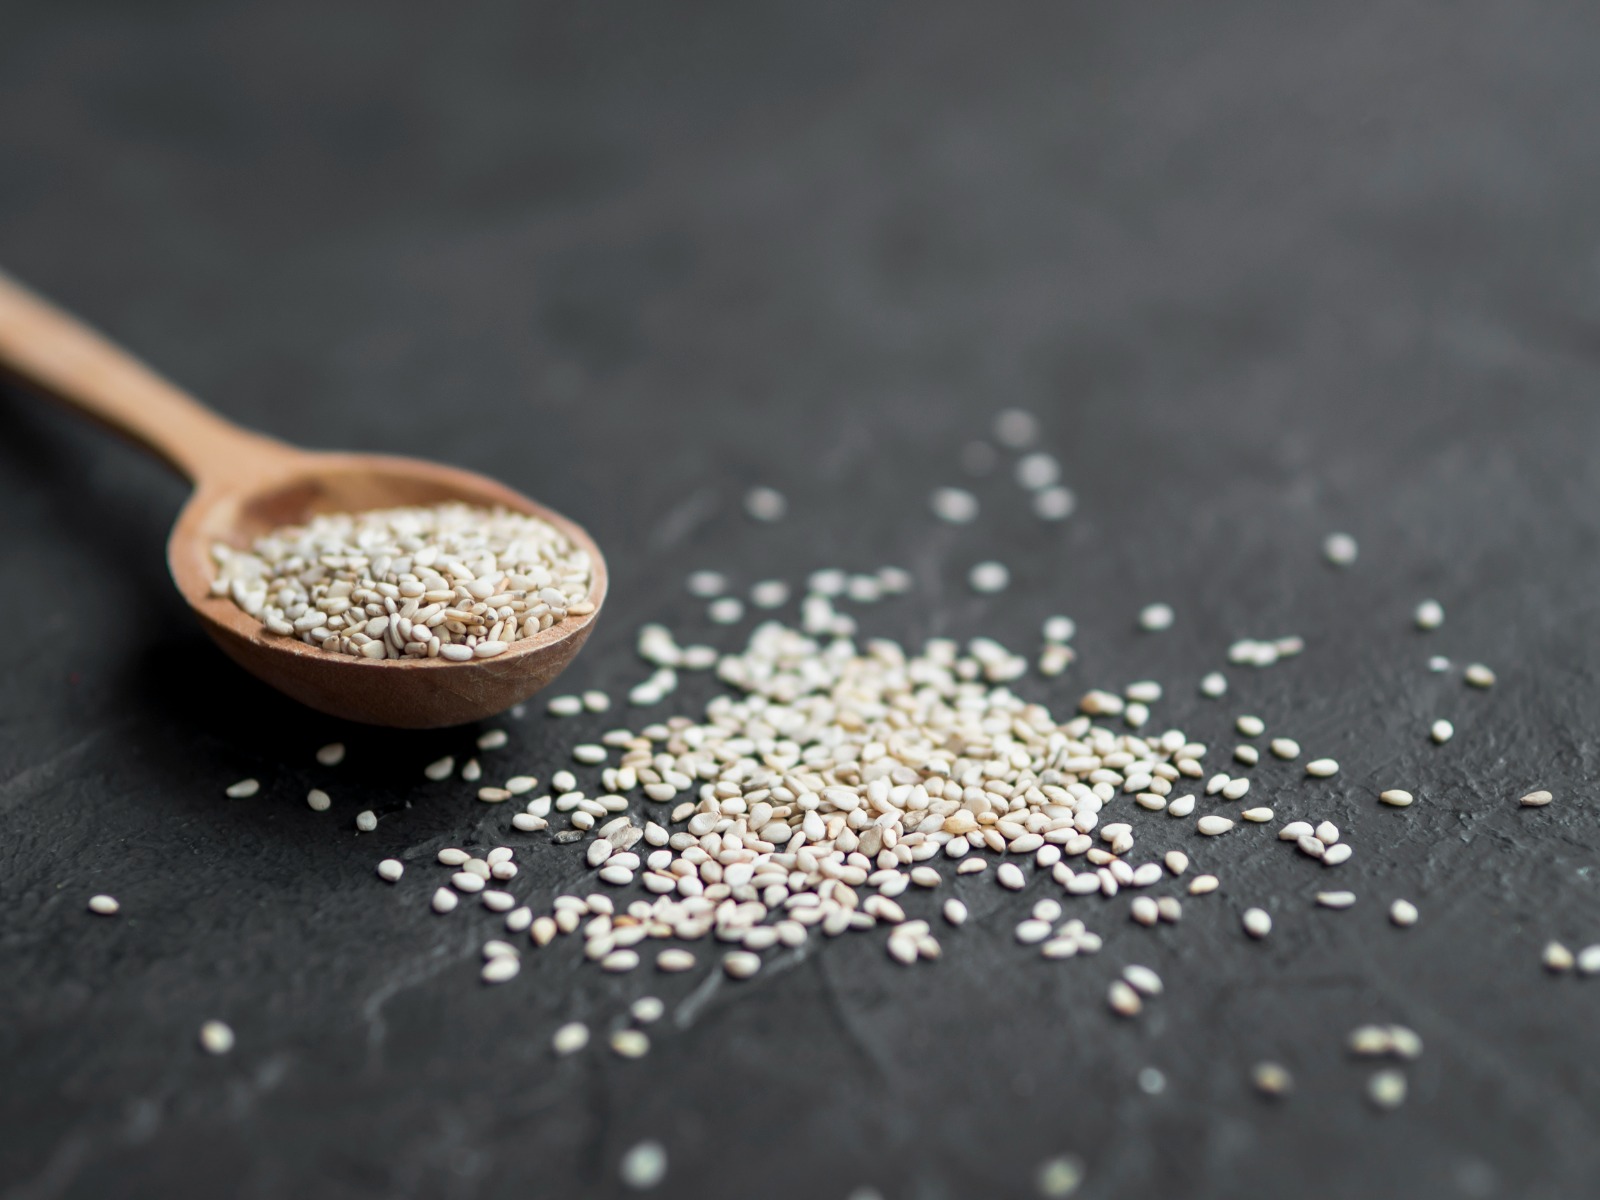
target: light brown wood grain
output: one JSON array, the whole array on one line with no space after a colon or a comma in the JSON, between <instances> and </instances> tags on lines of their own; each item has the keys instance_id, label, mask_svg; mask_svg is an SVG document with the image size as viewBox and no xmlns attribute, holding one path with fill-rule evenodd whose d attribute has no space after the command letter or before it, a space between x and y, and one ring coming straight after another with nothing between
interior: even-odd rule
<instances>
[{"instance_id":1,"label":"light brown wood grain","mask_svg":"<svg viewBox=\"0 0 1600 1200\"><path fill-rule=\"evenodd\" d=\"M429 728L474 721L499 712L547 685L564 669L589 637L608 590L604 558L584 528L499 482L475 473L423 460L390 456L305 451L229 423L91 329L0 273L0 368L150 449L193 482L194 491L173 527L167 546L169 569L180 592L216 644L247 671L310 707L354 721L409 728ZM539 516L559 528L591 557L590 614L564 621L492 658L461 663L410 658L377 661L334 653L270 632L228 599L210 596L210 546L219 540L241 548L264 531L318 514L447 501L506 508Z\"/></svg>"}]
</instances>

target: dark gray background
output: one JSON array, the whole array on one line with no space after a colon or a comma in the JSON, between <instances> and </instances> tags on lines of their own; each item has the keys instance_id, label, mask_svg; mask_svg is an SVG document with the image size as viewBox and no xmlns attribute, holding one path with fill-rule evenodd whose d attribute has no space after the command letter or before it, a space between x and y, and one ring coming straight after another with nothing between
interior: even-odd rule
<instances>
[{"instance_id":1,"label":"dark gray background","mask_svg":"<svg viewBox=\"0 0 1600 1200\"><path fill-rule=\"evenodd\" d=\"M568 680L620 691L643 676L631 639L647 618L731 645L681 589L688 568L724 567L740 581L897 561L918 573L913 595L861 613L875 635L991 634L1030 650L1048 612L1078 617L1082 658L1067 678L1018 685L1065 711L1084 688L1155 676L1170 687L1157 715L1226 752L1232 716L1250 710L1345 768L1326 783L1269 762L1253 790L1288 816L1332 816L1357 849L1336 877L1362 900L1342 915L1309 908L1332 877L1258 829L1203 845L1148 817L1141 849L1183 844L1225 881L1176 928L1139 929L1119 901L1076 903L1108 942L1099 959L1047 964L1009 939L1025 900L962 879L976 916L935 967L894 968L877 934L836 940L680 1010L702 978L600 977L569 942L534 956L512 986L480 987L476 947L499 923L471 905L446 920L425 910L439 845L498 842L507 817L417 770L477 731L401 734L342 727L266 694L203 642L164 576L161 544L184 490L152 462L15 389L0 393L0 567L7 597L0 670L0 1195L40 1197L498 1197L612 1195L621 1151L644 1136L667 1144L670 1196L841 1198L869 1183L891 1200L1028 1194L1041 1159L1079 1154L1089 1197L1579 1197L1597 1194L1598 984L1544 975L1543 940L1598 941L1595 821L1597 438L1600 433L1600 10L1585 4L552 5L52 3L0 9L0 265L92 320L232 418L305 444L425 454L495 474L582 520L606 548L614 585L603 623ZM1006 478L982 483L983 520L957 531L927 516L929 488L959 479L956 450L1009 404L1036 410L1082 501L1070 524L1041 525ZM1370 1019L1407 1021L1428 1043L1402 1111L1373 1113L1341 1039ZM603 1030L646 990L675 1005L647 1061L549 1058L550 1031L576 1016ZM551 773L572 743L618 719L550 723L535 704L491 769ZM1235 636L1303 634L1301 659L1235 680L1223 704L1193 691ZM1105 981L1126 960L1157 966L1169 990L1134 1024L1105 1012ZM518 892L541 899L585 876L574 850L524 838ZM1485 694L1423 669L1429 652L1491 662L1502 682ZM1247 1067L1271 1055L1294 1068L1299 1090L1277 1107L1249 1092ZM789 494L789 521L753 526L737 497L758 480ZM969 563L993 555L1014 568L1011 591L979 601L963 585ZM1360 537L1358 568L1336 574L1317 553L1331 528ZM217 1015L239 1032L231 1057L200 1055L194 1031ZM1161 598L1179 610L1169 635L1135 634L1136 609ZM1257 902L1278 916L1270 941L1247 942L1236 913ZM1424 639L1408 619L1423 595L1444 601L1448 624ZM1374 792L1401 783L1422 798L1406 813L1379 808ZM1397 894L1424 912L1405 934L1383 918ZM256 800L225 801L222 786L249 773L265 783ZM711 691L700 679L658 711L692 711ZM310 757L335 736L352 748L335 772ZM397 889L371 873L391 853L411 864ZM97 890L123 900L115 921L83 912ZM1513 797L1542 784L1559 802L1520 812ZM1445 749L1424 736L1436 715L1457 723ZM336 797L324 816L301 799L319 782ZM1157 1097L1134 1082L1152 1064L1169 1079Z\"/></svg>"}]
</instances>

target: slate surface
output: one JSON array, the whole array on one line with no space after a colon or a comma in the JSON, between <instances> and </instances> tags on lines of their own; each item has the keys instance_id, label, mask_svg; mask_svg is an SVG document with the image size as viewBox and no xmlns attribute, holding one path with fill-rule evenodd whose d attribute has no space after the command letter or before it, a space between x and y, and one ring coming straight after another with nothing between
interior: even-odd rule
<instances>
[{"instance_id":1,"label":"slate surface","mask_svg":"<svg viewBox=\"0 0 1600 1200\"><path fill-rule=\"evenodd\" d=\"M426 910L442 844L522 846L519 895L585 886L579 854L501 832L508 815L418 771L478 731L403 734L339 727L254 687L201 639L163 576L161 544L184 490L151 462L15 389L0 394L0 570L9 602L0 659L0 1191L3 1197L555 1197L615 1195L618 1157L645 1136L669 1148L668 1196L841 1198L868 1184L890 1200L1029 1195L1041 1160L1080 1155L1086 1197L1579 1197L1597 1194L1598 983L1546 977L1540 945L1600 941L1594 820L1600 303L1600 14L1591 4L642 6L279 3L7 4L0 44L0 260L238 420L311 445L423 453L496 474L583 520L608 551L615 590L571 684L622 690L643 676L631 639L649 618L731 646L680 586L690 567L796 580L818 565L912 567L916 592L859 613L868 634L994 636L1030 651L1046 613L1075 615L1082 658L1066 679L1017 685L1066 711L1085 687L1156 677L1170 689L1157 715L1228 754L1232 716L1249 710L1344 768L1324 783L1264 762L1250 797L1339 822L1357 854L1333 875L1256 829L1203 843L1163 817L1140 821L1141 851L1184 845L1225 887L1154 932L1129 922L1126 898L1075 904L1107 939L1099 959L1047 964L1009 938L1025 899L963 878L975 918L934 967L893 967L877 934L813 945L742 984L598 975L569 943L535 955L510 987L477 984L477 946L499 923L470 905L448 919ZM961 479L956 453L1008 404L1037 411L1082 505L1066 525L1041 525L1004 474L978 483L982 520L954 530L927 515L929 488ZM1371 1019L1407 1021L1427 1040L1402 1111L1372 1112L1342 1037ZM550 1031L572 1017L604 1029L646 991L672 1006L648 1059L549 1058ZM575 740L635 714L553 723L535 705L490 769L550 775ZM1235 636L1304 635L1304 656L1266 671L1235 669L1225 702L1194 693ZM1168 992L1132 1024L1105 1012L1105 982L1127 960L1159 968ZM769 528L745 520L737 497L758 480L788 493L791 519ZM1281 1106L1251 1094L1245 1072L1265 1056L1290 1064L1299 1087ZM1501 683L1486 694L1424 668L1429 653L1492 663ZM981 600L962 581L980 557L1010 563L1014 587ZM1359 565L1335 573L1317 551L1332 528L1359 536ZM239 1032L231 1057L202 1056L194 1032L215 1015ZM1178 608L1170 634L1136 634L1134 612L1156 598ZM1335 879L1361 896L1352 912L1313 911L1309 896ZM1237 912L1255 902L1276 914L1269 942L1245 940ZM1431 637L1409 628L1412 605L1434 595L1449 618ZM337 736L351 745L343 767L316 768L312 750ZM1403 894L1424 916L1403 934L1383 914ZM696 679L660 711L694 711L712 689ZM1402 813L1372 799L1398 783L1422 798ZM94 891L122 899L115 921L84 913ZM409 863L398 888L372 874L386 854ZM1538 784L1559 800L1534 813L1511 801ZM265 783L249 802L221 795L241 775ZM1425 738L1441 714L1459 731L1444 749ZM310 785L333 792L328 815L304 807Z\"/></svg>"}]
</instances>

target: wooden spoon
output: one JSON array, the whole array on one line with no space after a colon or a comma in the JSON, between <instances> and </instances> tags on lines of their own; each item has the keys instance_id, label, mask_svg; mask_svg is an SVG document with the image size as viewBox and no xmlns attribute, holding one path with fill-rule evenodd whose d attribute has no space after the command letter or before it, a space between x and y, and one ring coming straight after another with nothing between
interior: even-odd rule
<instances>
[{"instance_id":1,"label":"wooden spoon","mask_svg":"<svg viewBox=\"0 0 1600 1200\"><path fill-rule=\"evenodd\" d=\"M230 424L95 332L0 273L0 367L145 446L192 482L195 490L179 515L168 541L168 565L179 591L221 649L252 674L312 708L354 721L408 728L430 728L469 722L498 713L553 681L587 640L605 597L608 579L603 556L589 535L574 522L487 477L439 464L404 457L307 451ZM590 555L592 614L567 619L489 659L458 663L422 657L375 661L323 650L291 637L273 635L229 599L211 596L211 546L219 541L241 548L269 529L306 520L310 515L452 501L505 508L542 517Z\"/></svg>"}]
</instances>

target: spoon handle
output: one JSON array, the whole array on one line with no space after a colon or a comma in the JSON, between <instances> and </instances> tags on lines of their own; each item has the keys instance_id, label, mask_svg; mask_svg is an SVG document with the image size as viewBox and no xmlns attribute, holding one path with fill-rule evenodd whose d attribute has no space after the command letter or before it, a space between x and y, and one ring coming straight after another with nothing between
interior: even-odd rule
<instances>
[{"instance_id":1,"label":"spoon handle","mask_svg":"<svg viewBox=\"0 0 1600 1200\"><path fill-rule=\"evenodd\" d=\"M197 486L209 479L233 480L293 451L286 445L228 422L80 321L63 312L0 272L0 368L146 447Z\"/></svg>"}]
</instances>

